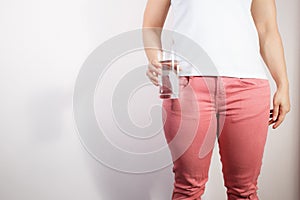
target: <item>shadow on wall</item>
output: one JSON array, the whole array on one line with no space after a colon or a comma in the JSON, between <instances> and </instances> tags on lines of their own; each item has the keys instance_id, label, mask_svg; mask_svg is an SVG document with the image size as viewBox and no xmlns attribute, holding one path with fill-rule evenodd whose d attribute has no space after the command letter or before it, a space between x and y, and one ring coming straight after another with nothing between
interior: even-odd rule
<instances>
[{"instance_id":1,"label":"shadow on wall","mask_svg":"<svg viewBox=\"0 0 300 200\"><path fill-rule=\"evenodd\" d=\"M84 161L91 176L90 180L94 183L101 200L162 200L171 199L172 186L173 176L170 165L158 171L149 173L141 174L126 173L114 170L102 164L95 159L81 145ZM31 115L30 119L32 124L32 138L35 142L42 143L54 143L61 140L63 136L66 132L64 123L66 120L65 118L70 116L69 114L72 104L71 105L72 95L71 90L64 90L60 88L54 88L50 91L48 87L47 91L36 92L32 99L28 107L30 110Z\"/></svg>"},{"instance_id":2,"label":"shadow on wall","mask_svg":"<svg viewBox=\"0 0 300 200\"><path fill-rule=\"evenodd\" d=\"M171 172L170 166L159 171L145 174L137 174L123 173L109 168L103 165L88 155L90 154L85 154L86 162L90 169L90 173L93 177L96 185L98 189L99 195L103 200L121 200L162 200L171 199L172 185L172 180L173 176Z\"/></svg>"}]
</instances>

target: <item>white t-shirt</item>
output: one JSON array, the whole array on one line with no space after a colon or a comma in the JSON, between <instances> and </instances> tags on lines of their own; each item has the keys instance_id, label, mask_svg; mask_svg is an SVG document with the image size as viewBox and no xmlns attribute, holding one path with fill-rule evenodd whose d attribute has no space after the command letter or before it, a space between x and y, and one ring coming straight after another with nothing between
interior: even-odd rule
<instances>
[{"instance_id":1,"label":"white t-shirt","mask_svg":"<svg viewBox=\"0 0 300 200\"><path fill-rule=\"evenodd\" d=\"M256 28L250 10L251 4L251 0L171 0L171 5L173 17L172 30L188 37L197 43L207 54L213 62L217 72L210 72L200 73L187 62L181 61L182 70L179 75L184 76L206 75L211 76L225 76L245 78L259 78L268 79L266 72L267 67L260 54L259 49L259 40ZM175 47L177 41L175 40Z\"/></svg>"}]
</instances>

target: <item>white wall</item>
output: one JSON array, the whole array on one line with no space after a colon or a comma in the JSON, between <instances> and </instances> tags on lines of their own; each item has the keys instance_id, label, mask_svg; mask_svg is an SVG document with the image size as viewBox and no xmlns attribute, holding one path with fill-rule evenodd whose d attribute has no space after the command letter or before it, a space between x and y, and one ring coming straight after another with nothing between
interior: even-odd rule
<instances>
[{"instance_id":1,"label":"white wall","mask_svg":"<svg viewBox=\"0 0 300 200\"><path fill-rule=\"evenodd\" d=\"M170 166L157 172L140 175L121 173L111 169L96 161L83 147L78 136L72 112L72 94L76 77L83 63L89 54L103 42L120 33L141 27L146 0L123 1L117 0L104 1L88 0L57 0L47 1L31 0L25 1L11 0L9 1L0 1L0 89L1 93L0 104L0 199L7 200L61 200L70 199L79 200L83 199L96 200L133 200L163 200L170 199L173 177ZM287 3L283 0L277 0L278 20L284 44L290 84L292 109L285 121L277 130L270 130L265 151L262 170L259 182L259 193L262 199L283 200L299 200L299 110L299 73L299 48L300 44L299 1L292 0ZM210 177L204 199L226 199L217 147L215 148L210 173ZM274 81L271 87L274 93Z\"/></svg>"}]
</instances>

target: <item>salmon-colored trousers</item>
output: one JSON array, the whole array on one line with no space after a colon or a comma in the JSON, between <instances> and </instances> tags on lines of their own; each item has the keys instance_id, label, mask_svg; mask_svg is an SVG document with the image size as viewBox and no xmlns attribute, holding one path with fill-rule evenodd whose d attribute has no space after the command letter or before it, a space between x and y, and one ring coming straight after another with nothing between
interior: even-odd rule
<instances>
[{"instance_id":1,"label":"salmon-colored trousers","mask_svg":"<svg viewBox=\"0 0 300 200\"><path fill-rule=\"evenodd\" d=\"M214 145L217 140L219 147L219 151L222 164L222 171L227 194L228 200L238 200L247 199L258 200L257 191L257 182L262 164L263 153L268 131L268 125L270 110L270 88L268 79L252 78L244 78L220 76L180 76L180 97L177 99L164 99L162 104L163 108L162 117L164 125L164 134L173 159L174 186L172 196L172 200L201 200L201 197L205 190L205 185L208 180L209 168Z\"/></svg>"}]
</instances>

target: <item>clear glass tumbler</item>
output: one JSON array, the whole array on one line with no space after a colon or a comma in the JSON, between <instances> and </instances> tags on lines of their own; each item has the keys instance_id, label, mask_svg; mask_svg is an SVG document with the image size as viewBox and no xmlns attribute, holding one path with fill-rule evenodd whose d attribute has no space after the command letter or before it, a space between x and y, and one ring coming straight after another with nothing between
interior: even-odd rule
<instances>
[{"instance_id":1,"label":"clear glass tumbler","mask_svg":"<svg viewBox=\"0 0 300 200\"><path fill-rule=\"evenodd\" d=\"M175 59L175 55L173 51L169 52L165 51L161 51L158 55L158 60L162 65L162 74L158 76L159 82L159 94L161 99L174 99L179 98L179 64L177 60Z\"/></svg>"}]
</instances>

